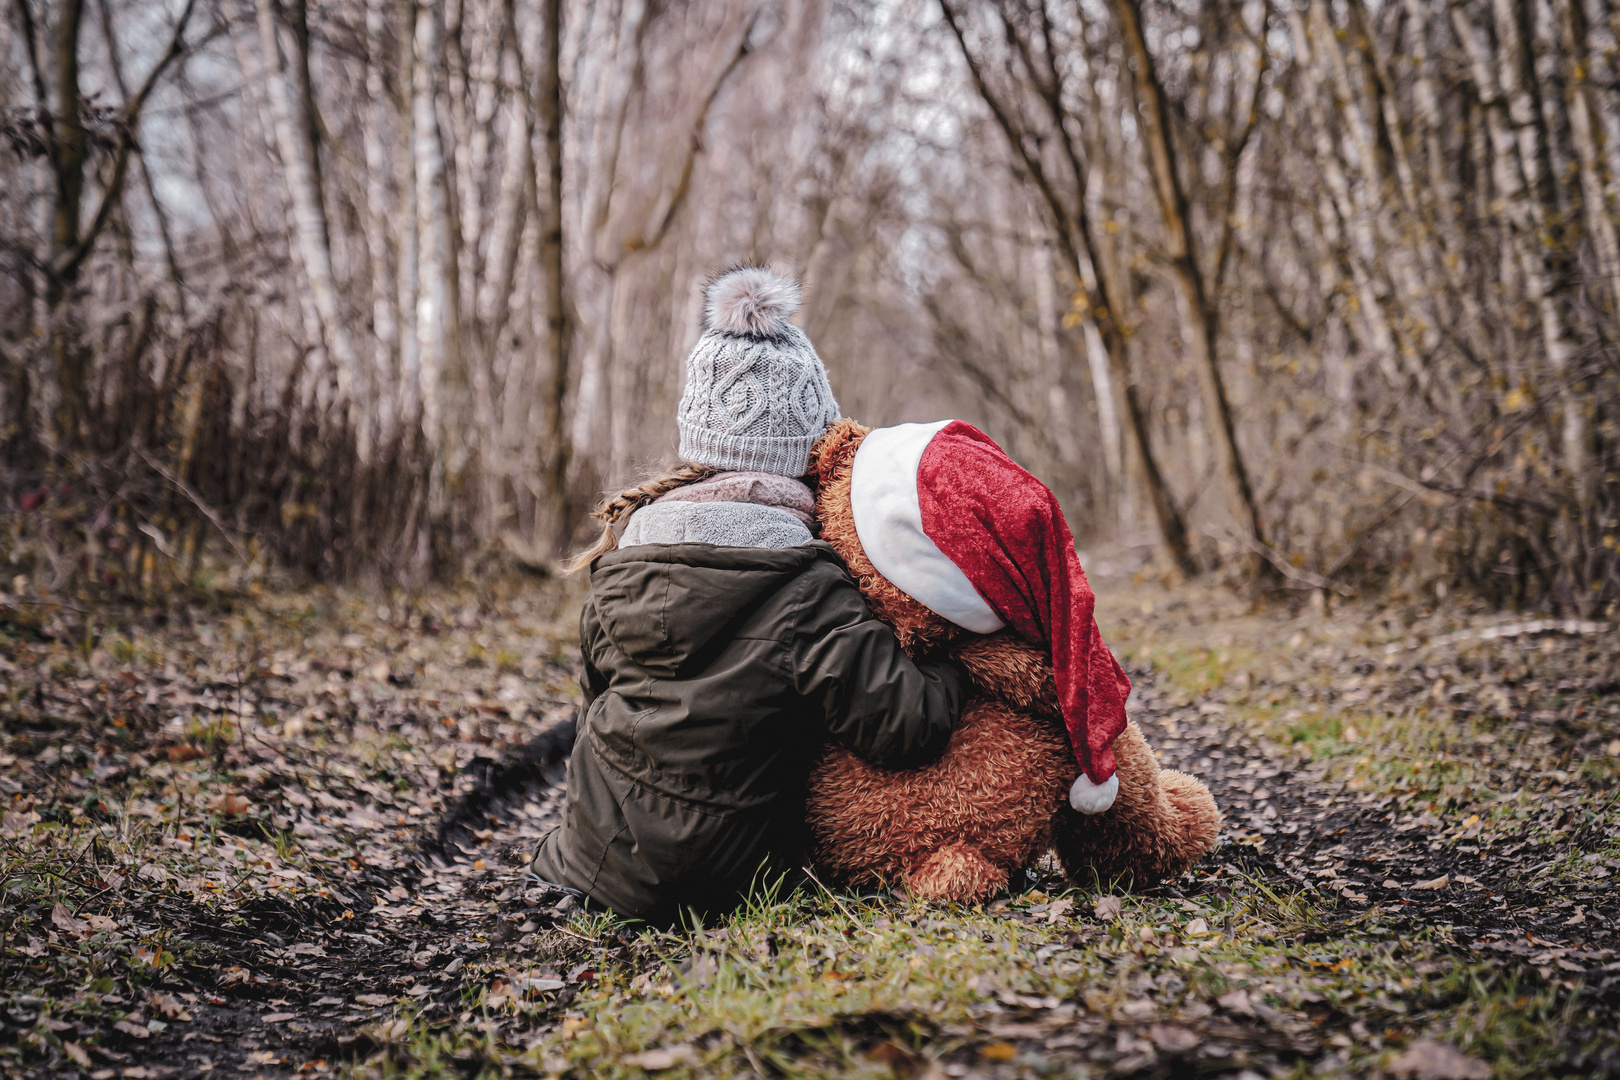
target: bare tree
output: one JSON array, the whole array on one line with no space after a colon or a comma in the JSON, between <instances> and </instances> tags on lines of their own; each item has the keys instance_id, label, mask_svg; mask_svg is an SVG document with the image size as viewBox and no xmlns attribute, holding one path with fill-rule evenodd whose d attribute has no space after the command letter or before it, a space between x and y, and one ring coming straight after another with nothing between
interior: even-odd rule
<instances>
[{"instance_id":1,"label":"bare tree","mask_svg":"<svg viewBox=\"0 0 1620 1080\"><path fill-rule=\"evenodd\" d=\"M879 424L956 415L981 425L1060 493L1081 543L1160 549L1181 573L1241 566L1260 588L1433 590L1458 582L1504 601L1599 611L1620 600L1617 341L1620 337L1620 27L1610 4L1587 0L1342 0L903 0L879 7L836 1L341 0L337 2L9 0L0 40L0 467L15 488L83 491L82 557L28 555L47 573L151 582L153 561L212 541L243 565L268 557L315 574L420 578L502 547L543 563L568 547L595 493L672 454L683 358L700 329L702 281L727 262L767 262L806 279L803 323L824 356L845 413Z\"/></svg>"},{"instance_id":2,"label":"bare tree","mask_svg":"<svg viewBox=\"0 0 1620 1080\"><path fill-rule=\"evenodd\" d=\"M1175 282L1185 341L1199 375L1205 411L1213 426L1212 439L1222 475L1230 489L1233 509L1240 525L1256 543L1264 545L1265 539L1248 471L1239 448L1231 404L1218 361L1220 312L1217 288L1230 243L1229 232L1223 228L1213 284L1204 269L1191 219L1191 206L1180 175L1185 167L1172 137L1169 98L1145 38L1139 0L1115 0L1115 12L1134 76L1134 104L1161 217L1165 252ZM1252 115L1236 130L1222 156L1219 186L1224 199L1210 214L1222 224L1230 220L1237 164L1253 125ZM1261 45L1259 65L1263 71L1265 52Z\"/></svg>"},{"instance_id":3,"label":"bare tree","mask_svg":"<svg viewBox=\"0 0 1620 1080\"><path fill-rule=\"evenodd\" d=\"M1071 94L1058 61L1053 23L1043 1L1038 13L1039 48L1003 10L996 13L1017 56L1004 62L1021 64L1024 81L1018 92L1035 98L1029 105L1042 113L1042 131L1027 130L1021 115L987 79L986 65L969 45L966 11L951 0L941 0L946 18L972 74L974 84L1022 162L1052 216L1057 237L1075 281L1083 285L1084 303L1080 315L1095 324L1125 405L1126 426L1141 472L1141 478L1162 538L1174 561L1186 572L1194 572L1185 523L1169 493L1148 436L1148 423L1129 364L1123 286L1107 264L1097 259L1097 232L1086 198L1088 183L1087 156L1069 122L1065 98ZM1048 136L1060 147L1060 160L1050 170L1039 149ZM1066 197L1058 186L1065 171L1070 188Z\"/></svg>"}]
</instances>

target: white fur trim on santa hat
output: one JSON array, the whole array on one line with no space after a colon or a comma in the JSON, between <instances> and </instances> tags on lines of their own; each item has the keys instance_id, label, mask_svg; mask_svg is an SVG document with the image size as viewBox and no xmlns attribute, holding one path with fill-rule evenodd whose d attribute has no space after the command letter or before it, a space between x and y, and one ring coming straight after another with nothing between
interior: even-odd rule
<instances>
[{"instance_id":1,"label":"white fur trim on santa hat","mask_svg":"<svg viewBox=\"0 0 1620 1080\"><path fill-rule=\"evenodd\" d=\"M964 574L923 531L917 487L919 466L923 453L934 436L952 420L926 424L907 424L871 430L856 452L851 475L851 500L854 522L861 545L876 570L894 585L947 620L975 633L989 634L1005 626Z\"/></svg>"}]
</instances>

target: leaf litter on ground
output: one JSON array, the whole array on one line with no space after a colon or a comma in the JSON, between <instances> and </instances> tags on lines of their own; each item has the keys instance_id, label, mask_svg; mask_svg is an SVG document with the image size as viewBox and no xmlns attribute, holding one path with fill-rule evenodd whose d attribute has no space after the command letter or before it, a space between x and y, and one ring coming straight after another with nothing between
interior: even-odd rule
<instances>
[{"instance_id":1,"label":"leaf litter on ground","mask_svg":"<svg viewBox=\"0 0 1620 1080\"><path fill-rule=\"evenodd\" d=\"M1446 609L1254 607L1218 590L1101 579L1099 616L1137 684L1131 707L1165 762L1206 778L1228 816L1220 850L1183 880L1132 894L1120 882L1071 889L1047 861L1004 897L972 909L819 889L761 898L718 926L661 934L579 910L521 879L532 844L557 818L561 769L489 803L455 843L434 843L439 818L518 748L573 714L577 587L526 580L393 594L327 589L265 590L151 611L0 623L5 743L1 744L0 1072L111 1076L796 1075L997 1076L1333 1073L1444 1076L1599 1075L1617 1068L1611 871L1620 868L1613 782L1620 753L1615 637L1607 627Z\"/></svg>"}]
</instances>

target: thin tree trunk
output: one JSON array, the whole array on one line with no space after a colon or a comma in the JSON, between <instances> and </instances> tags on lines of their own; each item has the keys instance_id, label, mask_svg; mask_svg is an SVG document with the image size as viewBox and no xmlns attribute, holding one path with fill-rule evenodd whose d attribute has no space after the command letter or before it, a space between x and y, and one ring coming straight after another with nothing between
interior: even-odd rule
<instances>
[{"instance_id":1,"label":"thin tree trunk","mask_svg":"<svg viewBox=\"0 0 1620 1080\"><path fill-rule=\"evenodd\" d=\"M185 282L178 261L169 214L160 201L143 153L138 146L133 152L141 175L143 187L152 206L175 294L177 307L183 319L186 315L187 305ZM121 97L127 102L132 97L125 77L119 44L113 25L110 0L99 0L98 8L102 33L107 51L107 58ZM136 140L136 133L133 127L128 138Z\"/></svg>"},{"instance_id":2,"label":"thin tree trunk","mask_svg":"<svg viewBox=\"0 0 1620 1080\"><path fill-rule=\"evenodd\" d=\"M1580 0L1557 0L1564 43L1563 61L1570 84L1568 112L1571 136L1579 159L1583 211L1602 276L1606 279L1615 317L1620 317L1620 238L1609 209L1604 177L1603 133L1591 101L1590 66L1591 62L1585 13Z\"/></svg>"},{"instance_id":3,"label":"thin tree trunk","mask_svg":"<svg viewBox=\"0 0 1620 1080\"><path fill-rule=\"evenodd\" d=\"M594 310L580 319L588 342L576 397L572 442L573 447L611 444L613 340L612 315L621 251L613 250L606 232L617 182L620 155L648 17L648 0L624 0L615 17L613 57L607 64L606 91L599 93L595 127L586 137L586 144L593 149L592 161L583 167L593 180L586 188L581 223L583 242L592 264L604 278L596 292Z\"/></svg>"},{"instance_id":4,"label":"thin tree trunk","mask_svg":"<svg viewBox=\"0 0 1620 1080\"><path fill-rule=\"evenodd\" d=\"M452 190L451 222L457 259L461 324L473 331L460 343L474 420L466 441L477 460L478 518L475 526L482 540L492 540L509 515L506 479L510 471L496 409L496 338L480 320L480 303L491 277L510 261L510 256L496 250L501 241L487 234L483 188L499 101L496 76L508 42L508 3L482 4L470 13L468 3L461 3L450 56L460 61L451 73L455 119L449 151L454 157L454 167L446 173L462 180ZM524 170L509 163L502 178L518 184Z\"/></svg>"},{"instance_id":5,"label":"thin tree trunk","mask_svg":"<svg viewBox=\"0 0 1620 1080\"><path fill-rule=\"evenodd\" d=\"M443 156L435 102L439 49L436 11L417 0L412 0L415 52L413 64L411 150L414 163L419 274L416 313L423 432L436 458L443 458L444 415L443 394L444 368L449 347L446 330L449 317L448 229Z\"/></svg>"},{"instance_id":6,"label":"thin tree trunk","mask_svg":"<svg viewBox=\"0 0 1620 1080\"><path fill-rule=\"evenodd\" d=\"M58 6L55 41L54 104L50 142L50 166L55 179L49 264L46 275L46 299L56 396L55 438L71 444L79 439L88 403L88 353L66 301L77 276L77 266L61 266L81 242L81 214L88 150L79 83L79 42L84 0L65 0Z\"/></svg>"},{"instance_id":7,"label":"thin tree trunk","mask_svg":"<svg viewBox=\"0 0 1620 1080\"><path fill-rule=\"evenodd\" d=\"M418 222L415 121L416 79L415 43L418 0L399 0L400 22L396 110L400 118L398 156L400 172L398 188L400 205L396 221L398 247L397 268L399 339L398 413L402 427L415 426L426 432L423 417L423 396L417 311L420 288L420 238Z\"/></svg>"},{"instance_id":8,"label":"thin tree trunk","mask_svg":"<svg viewBox=\"0 0 1620 1080\"><path fill-rule=\"evenodd\" d=\"M572 455L570 428L564 410L569 383L571 334L564 293L563 170L562 122L564 107L561 79L562 0L542 0L543 44L537 76L536 103L544 148L544 176L536 175L535 190L541 202L538 222L540 229L539 259L545 311L544 351L550 362L550 378L543 391L541 435L545 448L542 458L548 539L554 550L561 552L570 539L573 528L567 482Z\"/></svg>"},{"instance_id":9,"label":"thin tree trunk","mask_svg":"<svg viewBox=\"0 0 1620 1080\"><path fill-rule=\"evenodd\" d=\"M312 292L301 246L297 241L296 215L287 183L273 184L275 209L279 211L278 220L263 230L285 236L296 295L291 304L297 314L302 334L299 344L302 357L295 379L300 408L308 409L318 396L325 409L330 362L318 313L308 298ZM254 50L253 42L233 33L230 38L239 64L244 73L258 123L259 133L267 160L278 162L280 158L272 107L268 99L270 79L267 60L262 49ZM244 3L237 13L252 31L257 31L256 15L251 6Z\"/></svg>"},{"instance_id":10,"label":"thin tree trunk","mask_svg":"<svg viewBox=\"0 0 1620 1080\"><path fill-rule=\"evenodd\" d=\"M398 293L390 271L395 262L388 242L389 220L388 162L383 136L389 111L384 64L386 21L385 0L366 0L366 56L365 81L369 121L364 132L363 145L367 170L365 226L372 292L373 326L375 344L371 378L376 380L376 391L370 398L377 403L379 440L391 443L397 436L400 421L398 415L399 344Z\"/></svg>"},{"instance_id":11,"label":"thin tree trunk","mask_svg":"<svg viewBox=\"0 0 1620 1080\"><path fill-rule=\"evenodd\" d=\"M1144 37L1138 0L1116 0L1115 7L1134 73L1136 111L1161 214L1167 255L1175 279L1184 340L1198 373L1218 465L1227 484L1238 525L1258 544L1266 543L1249 475L1237 443L1235 423L1217 352L1219 319L1218 298L1210 293L1200 265L1188 201L1178 173L1171 133L1168 99ZM1256 570L1266 564L1256 561Z\"/></svg>"},{"instance_id":12,"label":"thin tree trunk","mask_svg":"<svg viewBox=\"0 0 1620 1080\"><path fill-rule=\"evenodd\" d=\"M1123 480L1122 441L1114 388L1104 344L1093 320L1087 319L1082 322L1085 353L1098 411L1099 427L1104 444L1104 460L1109 478L1118 492Z\"/></svg>"},{"instance_id":13,"label":"thin tree trunk","mask_svg":"<svg viewBox=\"0 0 1620 1080\"><path fill-rule=\"evenodd\" d=\"M296 236L320 321L323 339L332 358L337 380L337 405L345 410L363 461L370 459L370 421L360 397L358 366L341 308L333 268L328 226L315 168L314 149L309 139L314 123L312 116L295 114L294 96L287 82L276 24L274 0L257 0L258 26L264 58L263 67L278 148L293 205ZM293 66L300 71L304 62L298 58Z\"/></svg>"},{"instance_id":14,"label":"thin tree trunk","mask_svg":"<svg viewBox=\"0 0 1620 1080\"><path fill-rule=\"evenodd\" d=\"M437 480L434 513L445 510L447 490L458 483L468 452L463 425L465 374L462 362L459 317L458 263L445 155L435 98L443 52L436 11L429 5L420 3L415 20L415 43L413 123L420 275L416 315L420 360L423 430L435 454Z\"/></svg>"},{"instance_id":15,"label":"thin tree trunk","mask_svg":"<svg viewBox=\"0 0 1620 1080\"><path fill-rule=\"evenodd\" d=\"M1322 104L1325 95L1320 66L1301 12L1289 6L1289 21L1304 83L1302 94L1310 119L1316 161L1329 196L1337 228L1333 228L1327 215L1321 217L1328 234L1337 236L1343 263L1348 268L1372 355L1391 385L1398 386L1403 382L1398 357L1403 353L1387 310L1368 264L1377 248L1375 232L1356 201L1333 140L1327 113Z\"/></svg>"},{"instance_id":16,"label":"thin tree trunk","mask_svg":"<svg viewBox=\"0 0 1620 1080\"><path fill-rule=\"evenodd\" d=\"M1185 522L1169 494L1149 440L1146 414L1129 367L1122 289L1096 257L1097 239L1086 200L1087 176L1084 160L1072 141L1062 101L1062 88L1055 67L1048 70L1045 83L1038 89L1075 180L1073 201L1061 198L1042 160L1024 140L1020 123L986 81L981 64L966 43L963 14L955 0L939 0L981 100L985 102L1051 214L1056 237L1086 296L1086 306L1081 316L1094 321L1124 404L1125 428L1142 470L1142 482L1154 511L1161 538L1178 569L1191 577L1199 571L1191 554ZM1049 46L1045 54L1048 63L1056 65Z\"/></svg>"},{"instance_id":17,"label":"thin tree trunk","mask_svg":"<svg viewBox=\"0 0 1620 1080\"><path fill-rule=\"evenodd\" d=\"M1456 216L1457 187L1454 163L1449 161L1442 142L1443 126L1429 35L1429 19L1433 16L1423 0L1404 0L1412 44L1413 98L1423 134L1424 157L1428 168L1428 184L1419 188L1414 175L1402 179L1411 188L1406 197L1432 239L1435 256L1425 266L1445 279L1461 308L1465 339L1476 358L1489 365L1494 352L1486 327L1484 312L1466 277L1471 253L1463 240ZM1387 115L1393 116L1399 106L1388 73L1381 75L1381 94ZM1395 130L1393 118L1388 123Z\"/></svg>"},{"instance_id":18,"label":"thin tree trunk","mask_svg":"<svg viewBox=\"0 0 1620 1080\"><path fill-rule=\"evenodd\" d=\"M1585 406L1571 385L1575 350L1566 309L1572 284L1559 236L1548 233L1548 225L1557 218L1557 207L1549 205L1551 179L1546 168L1546 146L1540 130L1539 108L1528 82L1534 75L1521 39L1518 14L1507 0L1493 2L1500 53L1492 55L1463 6L1454 0L1449 14L1469 60L1469 69L1484 108L1491 143L1494 181L1512 226L1511 239L1530 300L1537 308L1549 372L1558 385L1562 409L1561 437L1564 475L1579 507L1589 508L1596 487L1588 460Z\"/></svg>"},{"instance_id":19,"label":"thin tree trunk","mask_svg":"<svg viewBox=\"0 0 1620 1080\"><path fill-rule=\"evenodd\" d=\"M494 250L485 251L486 215L483 199L483 179L489 166L493 131L500 105L499 80L500 70L508 45L512 40L514 14L512 0L500 0L483 6L497 11L485 14L473 36L472 56L468 72L473 88L466 160L462 224L462 239L472 263L481 267L480 284L496 265L491 259ZM480 300L481 296L475 295L469 299Z\"/></svg>"},{"instance_id":20,"label":"thin tree trunk","mask_svg":"<svg viewBox=\"0 0 1620 1080\"><path fill-rule=\"evenodd\" d=\"M497 192L495 211L483 260L484 270L479 286L477 316L483 328L488 356L499 356L498 339L509 321L518 253L526 221L533 175L532 146L535 111L531 106L511 110L508 117L505 158ZM530 70L515 35L515 0L502 0L503 18L509 25L502 38L511 42L520 86L527 86ZM487 149L473 157L487 160ZM492 71L486 82L492 86L496 76ZM492 105L487 123L494 124ZM518 100L526 106L529 100L526 95ZM475 243L469 235L466 241L470 246ZM500 59L493 64L498 73ZM480 104L480 116L487 110Z\"/></svg>"}]
</instances>

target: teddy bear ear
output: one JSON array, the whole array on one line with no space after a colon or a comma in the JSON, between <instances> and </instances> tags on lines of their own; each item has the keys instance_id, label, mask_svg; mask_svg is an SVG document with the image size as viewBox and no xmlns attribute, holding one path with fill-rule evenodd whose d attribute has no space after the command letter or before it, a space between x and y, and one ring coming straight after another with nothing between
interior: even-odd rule
<instances>
[{"instance_id":1,"label":"teddy bear ear","mask_svg":"<svg viewBox=\"0 0 1620 1080\"><path fill-rule=\"evenodd\" d=\"M855 454L861 442L871 429L849 418L842 418L832 423L812 448L808 467L810 476L814 478L818 484L827 480L840 468L849 469L852 465Z\"/></svg>"}]
</instances>

